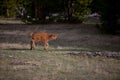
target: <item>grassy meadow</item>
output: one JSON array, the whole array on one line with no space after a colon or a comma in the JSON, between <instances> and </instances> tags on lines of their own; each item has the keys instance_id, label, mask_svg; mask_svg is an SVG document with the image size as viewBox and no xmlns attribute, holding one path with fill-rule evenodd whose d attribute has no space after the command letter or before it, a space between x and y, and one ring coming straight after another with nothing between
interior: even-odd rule
<instances>
[{"instance_id":1,"label":"grassy meadow","mask_svg":"<svg viewBox=\"0 0 120 80\"><path fill-rule=\"evenodd\" d=\"M95 28L93 24L92 25L86 24L52 24L46 25L48 24L38 25L30 25L6 24L4 25L0 25L0 80L120 80L120 57L119 59L113 58L109 58L105 56L96 56L80 55L77 53L90 53L95 52L110 53L114 53L118 54L119 57L120 55L120 37L117 35L106 35L100 34L98 30ZM30 43L30 33L32 32L45 32L54 33L58 34L58 39L56 40L51 40L50 42L50 46L48 50L49 51L44 51L43 48L42 43L37 43L37 46L35 50L29 50L30 48L29 41ZM74 54L76 55L72 55L72 53Z\"/></svg>"}]
</instances>

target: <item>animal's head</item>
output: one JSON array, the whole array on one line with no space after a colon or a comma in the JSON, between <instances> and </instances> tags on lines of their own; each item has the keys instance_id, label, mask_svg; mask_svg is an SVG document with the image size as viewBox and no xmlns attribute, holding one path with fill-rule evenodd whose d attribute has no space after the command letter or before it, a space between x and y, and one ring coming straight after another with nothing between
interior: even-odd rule
<instances>
[{"instance_id":1,"label":"animal's head","mask_svg":"<svg viewBox=\"0 0 120 80\"><path fill-rule=\"evenodd\" d=\"M57 39L58 35L57 37L57 34L51 34L50 33L49 38L53 39Z\"/></svg>"}]
</instances>

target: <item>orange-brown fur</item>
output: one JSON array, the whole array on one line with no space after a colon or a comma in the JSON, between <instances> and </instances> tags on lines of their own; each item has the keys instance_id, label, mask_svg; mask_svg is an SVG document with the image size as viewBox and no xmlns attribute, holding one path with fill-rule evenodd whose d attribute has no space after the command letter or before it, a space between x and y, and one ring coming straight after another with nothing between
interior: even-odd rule
<instances>
[{"instance_id":1,"label":"orange-brown fur","mask_svg":"<svg viewBox=\"0 0 120 80\"><path fill-rule=\"evenodd\" d=\"M38 42L43 42L44 44L44 49L47 50L49 46L49 43L48 43L50 39L56 39L57 38L57 34L53 34L45 33L31 33L31 37L32 37L30 44L31 46L31 50L35 47L35 43Z\"/></svg>"}]
</instances>

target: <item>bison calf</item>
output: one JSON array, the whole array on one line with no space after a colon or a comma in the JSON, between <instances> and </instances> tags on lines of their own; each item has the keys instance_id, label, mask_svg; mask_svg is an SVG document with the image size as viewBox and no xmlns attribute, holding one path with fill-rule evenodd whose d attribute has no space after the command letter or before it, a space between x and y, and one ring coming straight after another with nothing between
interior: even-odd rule
<instances>
[{"instance_id":1,"label":"bison calf","mask_svg":"<svg viewBox=\"0 0 120 80\"><path fill-rule=\"evenodd\" d=\"M31 33L31 37L32 37L30 44L31 48L30 47L31 51L34 47L35 49L35 43L38 42L43 42L44 44L44 49L47 50L49 46L49 42L48 44L49 40L55 39L53 40L57 39L57 34L53 34L45 33Z\"/></svg>"}]
</instances>

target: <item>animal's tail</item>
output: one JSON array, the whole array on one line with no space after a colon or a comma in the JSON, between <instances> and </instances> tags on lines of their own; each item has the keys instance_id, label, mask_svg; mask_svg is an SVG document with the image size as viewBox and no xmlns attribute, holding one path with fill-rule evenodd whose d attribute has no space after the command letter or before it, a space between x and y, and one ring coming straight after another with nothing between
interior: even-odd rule
<instances>
[{"instance_id":1,"label":"animal's tail","mask_svg":"<svg viewBox=\"0 0 120 80\"><path fill-rule=\"evenodd\" d=\"M30 36L33 36L34 34L34 32L30 33Z\"/></svg>"}]
</instances>

